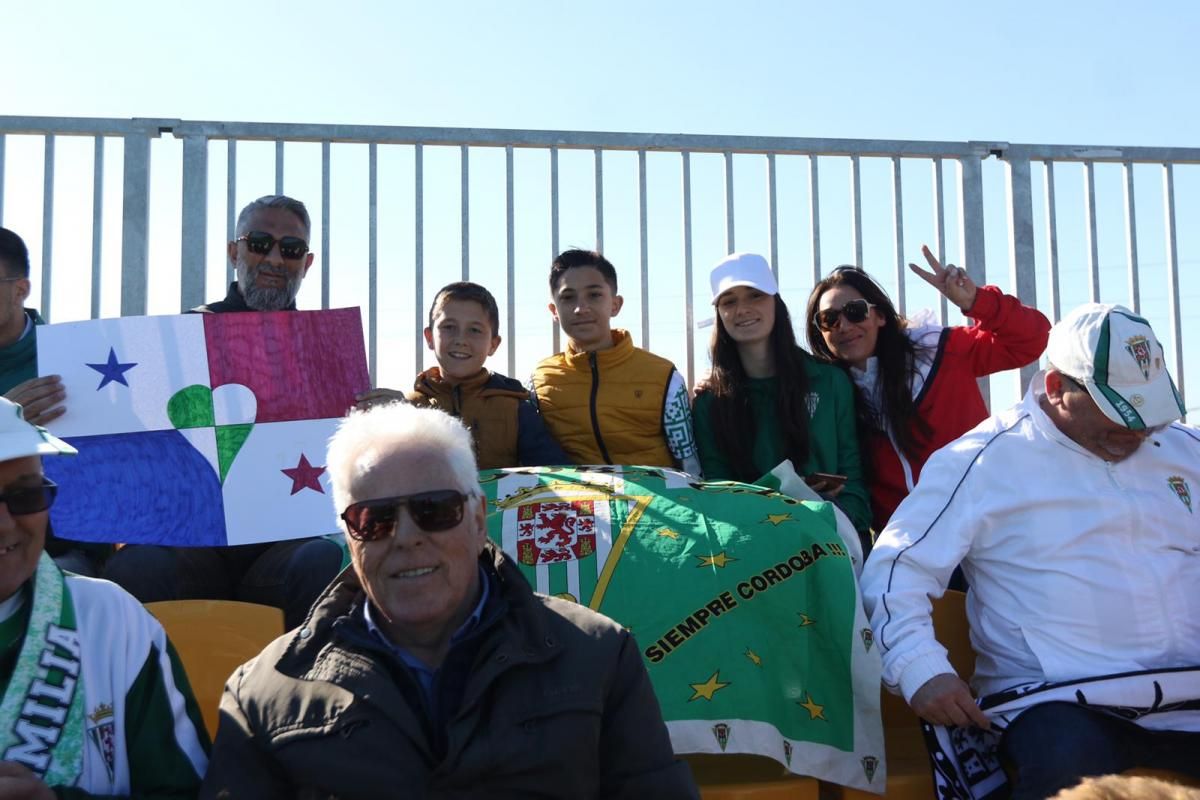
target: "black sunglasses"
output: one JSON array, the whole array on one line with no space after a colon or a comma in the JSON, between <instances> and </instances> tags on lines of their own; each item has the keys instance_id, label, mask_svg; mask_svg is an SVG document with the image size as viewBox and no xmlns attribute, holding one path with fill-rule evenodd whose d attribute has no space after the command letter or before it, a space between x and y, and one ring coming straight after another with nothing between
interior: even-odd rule
<instances>
[{"instance_id":1,"label":"black sunglasses","mask_svg":"<svg viewBox=\"0 0 1200 800\"><path fill-rule=\"evenodd\" d=\"M48 510L53 503L57 492L57 485L47 478L43 478L43 483L39 486L16 488L0 495L0 503L4 503L7 507L9 514L16 516L33 514Z\"/></svg>"},{"instance_id":2,"label":"black sunglasses","mask_svg":"<svg viewBox=\"0 0 1200 800\"><path fill-rule=\"evenodd\" d=\"M870 310L876 306L863 299L854 299L844 304L841 309L828 308L817 312L813 319L815 323L821 330L830 331L836 328L840 317L844 315L847 320L852 323L861 323L866 319Z\"/></svg>"},{"instance_id":3,"label":"black sunglasses","mask_svg":"<svg viewBox=\"0 0 1200 800\"><path fill-rule=\"evenodd\" d=\"M350 536L358 541L371 542L385 538L391 534L397 523L400 507L407 506L411 517L418 527L427 532L446 531L462 522L467 495L455 490L436 490L405 496L389 497L366 500L351 504L341 515Z\"/></svg>"},{"instance_id":4,"label":"black sunglasses","mask_svg":"<svg viewBox=\"0 0 1200 800\"><path fill-rule=\"evenodd\" d=\"M278 239L269 233L260 231L252 231L239 237L234 241L245 241L249 251L257 255L267 256L278 242L281 256L285 259L293 260L302 258L308 251L308 244L304 239L293 236L284 236Z\"/></svg>"}]
</instances>

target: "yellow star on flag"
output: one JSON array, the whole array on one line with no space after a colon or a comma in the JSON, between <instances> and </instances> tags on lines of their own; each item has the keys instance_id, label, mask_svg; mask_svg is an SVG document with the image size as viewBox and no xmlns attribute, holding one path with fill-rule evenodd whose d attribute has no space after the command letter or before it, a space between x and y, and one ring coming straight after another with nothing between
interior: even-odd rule
<instances>
[{"instance_id":1,"label":"yellow star on flag","mask_svg":"<svg viewBox=\"0 0 1200 800\"><path fill-rule=\"evenodd\" d=\"M748 659L758 667L762 667L762 661L761 657L748 647L744 654Z\"/></svg>"},{"instance_id":2,"label":"yellow star on flag","mask_svg":"<svg viewBox=\"0 0 1200 800\"><path fill-rule=\"evenodd\" d=\"M801 618L800 627L803 627L815 624L815 620L814 620L807 615L801 612L797 612L798 616Z\"/></svg>"},{"instance_id":3,"label":"yellow star on flag","mask_svg":"<svg viewBox=\"0 0 1200 800\"><path fill-rule=\"evenodd\" d=\"M789 513L775 514L768 514L766 520L768 522L776 526L786 521L790 521L792 518L790 512Z\"/></svg>"},{"instance_id":4,"label":"yellow star on flag","mask_svg":"<svg viewBox=\"0 0 1200 800\"><path fill-rule=\"evenodd\" d=\"M802 703L798 702L799 705L807 710L810 714L810 719L817 719L826 720L823 713L823 706L815 703L812 698L810 693L806 692L806 700Z\"/></svg>"},{"instance_id":5,"label":"yellow star on flag","mask_svg":"<svg viewBox=\"0 0 1200 800\"><path fill-rule=\"evenodd\" d=\"M696 555L701 563L696 566L700 568L712 566L723 568L728 564L738 560L739 559L727 556L725 552L721 551L720 553L713 555Z\"/></svg>"},{"instance_id":6,"label":"yellow star on flag","mask_svg":"<svg viewBox=\"0 0 1200 800\"><path fill-rule=\"evenodd\" d=\"M719 682L719 671L715 671L705 682L696 684L688 684L695 692L688 702L701 698L712 701L714 693L732 684L728 682Z\"/></svg>"},{"instance_id":7,"label":"yellow star on flag","mask_svg":"<svg viewBox=\"0 0 1200 800\"><path fill-rule=\"evenodd\" d=\"M673 539L677 539L679 537L679 533L675 531L668 528L663 528L656 533L660 537L664 537Z\"/></svg>"}]
</instances>

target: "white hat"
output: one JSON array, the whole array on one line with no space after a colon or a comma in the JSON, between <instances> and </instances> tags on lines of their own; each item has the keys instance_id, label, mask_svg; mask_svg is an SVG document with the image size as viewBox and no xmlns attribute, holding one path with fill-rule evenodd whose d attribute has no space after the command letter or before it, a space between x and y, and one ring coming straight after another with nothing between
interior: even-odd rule
<instances>
[{"instance_id":1,"label":"white hat","mask_svg":"<svg viewBox=\"0 0 1200 800\"><path fill-rule=\"evenodd\" d=\"M766 259L760 255L749 253L736 253L729 255L716 264L711 270L710 277L712 292L712 302L715 303L719 296L726 291L737 286L750 286L770 295L778 295L778 283Z\"/></svg>"},{"instance_id":2,"label":"white hat","mask_svg":"<svg viewBox=\"0 0 1200 800\"><path fill-rule=\"evenodd\" d=\"M26 421L23 416L22 406L0 396L0 462L35 455L74 455L78 453L74 447L52 435L45 429Z\"/></svg>"},{"instance_id":3,"label":"white hat","mask_svg":"<svg viewBox=\"0 0 1200 800\"><path fill-rule=\"evenodd\" d=\"M1121 305L1090 303L1076 308L1054 326L1050 332L1046 355L1050 365L1084 385L1095 402L1109 419L1132 430L1142 430L1169 423L1182 417L1186 410L1166 367L1163 349L1147 321Z\"/></svg>"}]
</instances>

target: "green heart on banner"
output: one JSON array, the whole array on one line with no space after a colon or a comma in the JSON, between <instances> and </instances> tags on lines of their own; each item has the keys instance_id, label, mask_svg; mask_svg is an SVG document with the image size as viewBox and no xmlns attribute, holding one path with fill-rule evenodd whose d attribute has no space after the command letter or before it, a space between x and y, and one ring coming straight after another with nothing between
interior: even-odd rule
<instances>
[{"instance_id":1,"label":"green heart on banner","mask_svg":"<svg viewBox=\"0 0 1200 800\"><path fill-rule=\"evenodd\" d=\"M196 384L177 391L168 402L167 414L176 429L212 427L215 431L220 481L223 483L233 461L248 437L253 427L253 411L249 422L217 425L214 412L213 390L207 386Z\"/></svg>"}]
</instances>

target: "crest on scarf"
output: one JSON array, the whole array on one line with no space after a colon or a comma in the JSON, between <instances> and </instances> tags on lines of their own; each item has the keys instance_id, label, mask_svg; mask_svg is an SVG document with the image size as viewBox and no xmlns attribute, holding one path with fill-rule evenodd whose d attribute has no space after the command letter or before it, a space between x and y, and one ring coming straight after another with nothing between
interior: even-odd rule
<instances>
[{"instance_id":1,"label":"crest on scarf","mask_svg":"<svg viewBox=\"0 0 1200 800\"><path fill-rule=\"evenodd\" d=\"M114 712L112 706L102 703L87 715L91 723L88 729L88 735L102 757L111 783L115 778L115 760L116 754Z\"/></svg>"},{"instance_id":2,"label":"crest on scarf","mask_svg":"<svg viewBox=\"0 0 1200 800\"><path fill-rule=\"evenodd\" d=\"M577 560L593 555L596 548L596 536L593 500L572 500L568 501L540 502L521 505L518 510L517 537L517 553L519 562L531 566Z\"/></svg>"},{"instance_id":3,"label":"crest on scarf","mask_svg":"<svg viewBox=\"0 0 1200 800\"><path fill-rule=\"evenodd\" d=\"M723 753L728 743L730 731L730 726L725 723L718 723L712 726L712 731Z\"/></svg>"},{"instance_id":4,"label":"crest on scarf","mask_svg":"<svg viewBox=\"0 0 1200 800\"><path fill-rule=\"evenodd\" d=\"M878 766L879 760L877 757L871 756L864 756L861 760L864 772L869 782L873 780L875 774Z\"/></svg>"},{"instance_id":5,"label":"crest on scarf","mask_svg":"<svg viewBox=\"0 0 1200 800\"><path fill-rule=\"evenodd\" d=\"M792 743L788 740L783 740L783 747L786 765L790 767L792 757L793 747Z\"/></svg>"},{"instance_id":6,"label":"crest on scarf","mask_svg":"<svg viewBox=\"0 0 1200 800\"><path fill-rule=\"evenodd\" d=\"M806 403L810 418L815 415L820 402L820 394L816 392L809 392L806 397Z\"/></svg>"},{"instance_id":7,"label":"crest on scarf","mask_svg":"<svg viewBox=\"0 0 1200 800\"><path fill-rule=\"evenodd\" d=\"M864 646L865 650L869 652L873 643L873 633L871 628L863 628L860 633Z\"/></svg>"},{"instance_id":8,"label":"crest on scarf","mask_svg":"<svg viewBox=\"0 0 1200 800\"><path fill-rule=\"evenodd\" d=\"M1145 379L1149 380L1149 371L1151 359L1151 350L1149 341L1146 336L1139 335L1129 338L1126 342L1125 349L1133 356L1142 372Z\"/></svg>"},{"instance_id":9,"label":"crest on scarf","mask_svg":"<svg viewBox=\"0 0 1200 800\"><path fill-rule=\"evenodd\" d=\"M1168 478L1167 481L1180 500L1187 508L1190 514L1193 512L1191 500L1190 488L1186 480L1181 476L1176 475Z\"/></svg>"}]
</instances>

